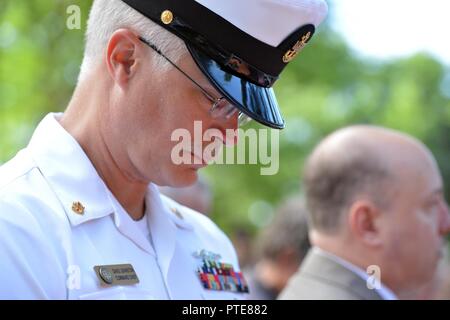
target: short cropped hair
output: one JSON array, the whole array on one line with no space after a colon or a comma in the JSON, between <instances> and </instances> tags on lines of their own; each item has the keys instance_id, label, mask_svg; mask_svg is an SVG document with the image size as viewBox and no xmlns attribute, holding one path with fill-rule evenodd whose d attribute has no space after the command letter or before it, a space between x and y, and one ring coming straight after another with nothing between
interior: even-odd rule
<instances>
[{"instance_id":1,"label":"short cropped hair","mask_svg":"<svg viewBox=\"0 0 450 320\"><path fill-rule=\"evenodd\" d=\"M120 0L95 0L90 11L85 38L85 50L79 78L82 78L94 64L100 60L104 55L109 39L116 30L123 28L127 28L133 30L137 35L141 36L150 41L166 55L175 62L187 51L183 41L146 17ZM156 63L155 67L162 69L168 65L167 61L158 54L155 59Z\"/></svg>"}]
</instances>

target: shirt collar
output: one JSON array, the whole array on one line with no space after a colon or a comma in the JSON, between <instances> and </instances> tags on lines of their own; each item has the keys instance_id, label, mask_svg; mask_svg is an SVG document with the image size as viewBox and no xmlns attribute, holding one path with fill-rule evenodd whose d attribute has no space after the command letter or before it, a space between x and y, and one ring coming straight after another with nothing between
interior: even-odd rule
<instances>
[{"instance_id":1,"label":"shirt collar","mask_svg":"<svg viewBox=\"0 0 450 320\"><path fill-rule=\"evenodd\" d=\"M346 260L318 247L314 247L313 249L316 253L326 257L332 260L348 270L353 272L365 281L369 280L369 275L362 269ZM380 282L380 288L374 288L383 300L397 300L396 295L388 288Z\"/></svg>"},{"instance_id":2,"label":"shirt collar","mask_svg":"<svg viewBox=\"0 0 450 320\"><path fill-rule=\"evenodd\" d=\"M63 113L49 113L38 125L27 148L31 154L40 171L60 201L71 224L75 226L91 220L110 215L119 210L111 198L111 193L99 175L91 162L79 144L61 125L58 120ZM161 194L156 186L150 183L146 198L146 202L152 205L151 213L146 215L160 215L159 219L168 219L179 228L193 231L193 228L179 212L176 203ZM78 202L84 206L84 212L80 214L72 210L73 204ZM119 219L116 214L115 220Z\"/></svg>"},{"instance_id":3,"label":"shirt collar","mask_svg":"<svg viewBox=\"0 0 450 320\"><path fill-rule=\"evenodd\" d=\"M182 206L170 198L164 195L158 190L159 197L158 201L162 207L163 206L166 213L177 227L184 230L193 231L194 229L193 225L188 221L185 215L180 209Z\"/></svg>"},{"instance_id":4,"label":"shirt collar","mask_svg":"<svg viewBox=\"0 0 450 320\"><path fill-rule=\"evenodd\" d=\"M39 169L60 201L72 225L76 226L82 223L90 220L100 218L112 214L114 210L108 195L108 189L100 177L89 159L78 143L61 125L58 121L62 114L50 113L43 119L37 127L33 135L27 148L30 152ZM77 212L72 207L79 202L85 209Z\"/></svg>"}]
</instances>

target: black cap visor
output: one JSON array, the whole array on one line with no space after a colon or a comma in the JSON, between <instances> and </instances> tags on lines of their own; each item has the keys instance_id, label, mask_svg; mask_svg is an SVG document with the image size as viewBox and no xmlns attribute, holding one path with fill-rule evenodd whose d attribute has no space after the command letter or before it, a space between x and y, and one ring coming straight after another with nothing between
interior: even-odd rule
<instances>
[{"instance_id":1,"label":"black cap visor","mask_svg":"<svg viewBox=\"0 0 450 320\"><path fill-rule=\"evenodd\" d=\"M266 126L277 129L284 129L285 123L280 113L275 95L272 88L262 87L223 70L217 62L210 58L187 42L186 44L194 60L200 69L220 93L241 111L254 120Z\"/></svg>"}]
</instances>

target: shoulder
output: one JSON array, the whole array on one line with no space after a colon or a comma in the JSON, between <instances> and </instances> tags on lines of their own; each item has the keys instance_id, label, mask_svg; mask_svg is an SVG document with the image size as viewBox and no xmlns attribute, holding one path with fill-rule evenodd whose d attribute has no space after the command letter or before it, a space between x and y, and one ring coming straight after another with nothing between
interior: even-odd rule
<instances>
[{"instance_id":1,"label":"shoulder","mask_svg":"<svg viewBox=\"0 0 450 320\"><path fill-rule=\"evenodd\" d=\"M21 243L17 240L17 245L22 245L24 251L31 247L29 244L40 239L46 239L53 233L54 229L51 224L55 221L61 222L57 215L54 214L59 205L55 199L54 195L40 171L28 154L25 148L12 159L0 167L0 241L4 243L10 242L11 238L21 238L26 239L30 242Z\"/></svg>"},{"instance_id":2,"label":"shoulder","mask_svg":"<svg viewBox=\"0 0 450 320\"><path fill-rule=\"evenodd\" d=\"M172 212L175 223L190 229L195 232L195 236L199 238L201 242L210 244L216 246L216 251L229 258L231 258L234 265L238 265L236 252L232 243L226 234L207 216L192 209L178 203L167 196L161 195L162 200Z\"/></svg>"},{"instance_id":3,"label":"shoulder","mask_svg":"<svg viewBox=\"0 0 450 320\"><path fill-rule=\"evenodd\" d=\"M36 168L34 163L25 148L17 153L17 155L7 162L0 166L0 198L3 193L7 192L8 188L19 180L23 179L29 172Z\"/></svg>"},{"instance_id":4,"label":"shoulder","mask_svg":"<svg viewBox=\"0 0 450 320\"><path fill-rule=\"evenodd\" d=\"M228 239L224 233L210 218L205 215L190 208L182 205L170 198L164 195L160 195L163 201L172 212L175 218L175 222L184 223L188 225L197 231L203 233L208 236L220 238L224 238Z\"/></svg>"},{"instance_id":5,"label":"shoulder","mask_svg":"<svg viewBox=\"0 0 450 320\"><path fill-rule=\"evenodd\" d=\"M359 300L361 298L354 294L347 288L337 283L330 282L322 278L304 274L298 272L290 279L287 285L278 298L281 300Z\"/></svg>"},{"instance_id":6,"label":"shoulder","mask_svg":"<svg viewBox=\"0 0 450 320\"><path fill-rule=\"evenodd\" d=\"M288 300L292 299L337 300L377 300L381 297L373 290L369 290L365 281L362 277L346 267L336 260L331 255L322 253L313 247L305 258L299 270L293 275L288 284L281 294L279 298Z\"/></svg>"},{"instance_id":7,"label":"shoulder","mask_svg":"<svg viewBox=\"0 0 450 320\"><path fill-rule=\"evenodd\" d=\"M37 226L37 221L32 212L33 207L28 205L28 200L35 189L30 181L32 179L34 167L30 158L27 157L25 149L19 152L13 159L0 166L0 228L4 228L6 225L10 227L8 230L1 230L1 234L4 235L4 232L11 232L13 229L17 231L27 229L32 233L39 229Z\"/></svg>"},{"instance_id":8,"label":"shoulder","mask_svg":"<svg viewBox=\"0 0 450 320\"><path fill-rule=\"evenodd\" d=\"M56 201L48 201L54 197L45 180L26 149L18 153L15 157L0 167L0 261L2 261L0 268L0 299L54 299L65 298L65 268L64 251L56 240L55 234L61 231L60 224L54 225L56 216L51 204L56 205ZM49 266L52 271L50 277Z\"/></svg>"},{"instance_id":9,"label":"shoulder","mask_svg":"<svg viewBox=\"0 0 450 320\"><path fill-rule=\"evenodd\" d=\"M54 220L61 220L61 215L55 215L55 213L60 211L61 206L52 189L38 167L34 162L29 154L27 149L23 149L12 159L0 167L0 221L21 225L24 227L39 223L44 230L47 224Z\"/></svg>"},{"instance_id":10,"label":"shoulder","mask_svg":"<svg viewBox=\"0 0 450 320\"><path fill-rule=\"evenodd\" d=\"M56 231L46 227L35 213L32 207L26 207L15 198L3 194L0 198L0 261L2 261L0 276L0 281L2 285L0 289L0 299L34 299L65 298L64 282L65 278L65 269L63 257L63 250L51 235ZM51 277L49 277L49 267L51 267Z\"/></svg>"}]
</instances>

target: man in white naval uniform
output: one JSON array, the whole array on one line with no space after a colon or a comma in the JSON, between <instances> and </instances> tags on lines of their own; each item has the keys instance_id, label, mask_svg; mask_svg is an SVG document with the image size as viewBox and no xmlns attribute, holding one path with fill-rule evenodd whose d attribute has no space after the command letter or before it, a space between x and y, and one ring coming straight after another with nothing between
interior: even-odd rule
<instances>
[{"instance_id":1,"label":"man in white naval uniform","mask_svg":"<svg viewBox=\"0 0 450 320\"><path fill-rule=\"evenodd\" d=\"M213 128L223 134L217 138L221 143L233 145L225 136L226 129L235 129L246 120L253 119L269 127L281 129L284 123L271 87L285 66L303 49L326 14L327 6L322 0L270 1L230 1L193 0L187 1L161 0L143 1L95 0L91 10L86 35L86 49L77 87L64 114L48 114L37 127L28 146L0 168L0 299L244 299L249 288L240 272L235 250L227 237L210 219L159 194L156 185L185 186L196 182L198 169L205 167L210 160L194 148L181 150L193 161L177 163L171 154L178 142L171 139L174 131L181 129L194 133L194 121L201 121L203 130ZM250 15L236 15L236 6Z\"/></svg>"}]
</instances>

